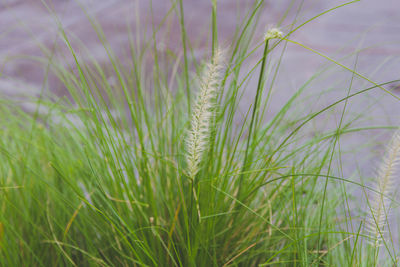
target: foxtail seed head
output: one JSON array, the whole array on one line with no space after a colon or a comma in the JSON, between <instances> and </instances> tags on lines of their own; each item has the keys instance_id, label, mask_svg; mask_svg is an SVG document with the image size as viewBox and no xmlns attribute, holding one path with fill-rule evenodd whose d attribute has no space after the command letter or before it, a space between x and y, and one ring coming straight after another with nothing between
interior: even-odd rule
<instances>
[{"instance_id":1,"label":"foxtail seed head","mask_svg":"<svg viewBox=\"0 0 400 267\"><path fill-rule=\"evenodd\" d=\"M222 61L222 54L220 50L217 50L213 58L212 62L208 64L204 73L200 81L200 90L196 100L192 114L191 125L186 142L187 147L186 152L186 156L188 176L193 179L199 170L199 166L204 152L207 148L212 118L215 105L215 100L220 80L220 72L222 68L221 59Z\"/></svg>"},{"instance_id":2,"label":"foxtail seed head","mask_svg":"<svg viewBox=\"0 0 400 267\"><path fill-rule=\"evenodd\" d=\"M382 236L385 225L386 227L388 211L390 207L390 200L388 197L392 196L394 190L395 172L400 162L400 131L398 131L393 135L392 139L387 148L386 154L378 170L378 174L375 186L376 191L380 193L371 196L370 204L371 214L367 221L367 229L374 239L373 246L378 247L382 244Z\"/></svg>"},{"instance_id":3,"label":"foxtail seed head","mask_svg":"<svg viewBox=\"0 0 400 267\"><path fill-rule=\"evenodd\" d=\"M283 34L282 31L281 31L277 28L272 28L268 30L267 31L264 37L265 41L272 39L278 39L282 38Z\"/></svg>"}]
</instances>

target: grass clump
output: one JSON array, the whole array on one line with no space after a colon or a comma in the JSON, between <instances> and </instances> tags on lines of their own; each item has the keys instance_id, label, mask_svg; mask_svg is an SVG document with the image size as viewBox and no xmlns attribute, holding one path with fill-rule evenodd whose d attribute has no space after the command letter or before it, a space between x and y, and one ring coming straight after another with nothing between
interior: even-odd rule
<instances>
[{"instance_id":1,"label":"grass clump","mask_svg":"<svg viewBox=\"0 0 400 267\"><path fill-rule=\"evenodd\" d=\"M279 74L280 60L276 50L283 46L297 28L289 26L284 37L278 29L270 30L260 41L255 34L263 1L256 1L237 28L231 44L222 54L218 47L216 20L216 1L213 2L210 59L198 60L190 56L193 48L187 38L181 0L173 4L164 21L176 11L181 27L184 58L171 50L162 54L157 48L156 32L142 44L130 36L130 58L125 63L113 53L101 28L89 17L107 54L109 66L105 67L94 58L84 59L77 51L89 51L60 26L60 34L74 60L74 69L66 67L62 60L52 57L52 51L42 50L47 58L32 58L48 67L68 93L66 97L43 96L34 100L37 108L35 113L25 112L14 103L4 100L0 106L0 265L5 266L348 266L377 266L398 264L394 241L385 243L383 257L376 256L376 248L367 242L379 237L363 230L367 219L369 229L382 228L382 206L389 194L385 188L374 189L355 179L341 174L341 163L336 170L334 162L346 152L337 147L342 136L375 128L358 126L359 113L344 119L349 100L390 83L365 85L352 94L349 87L345 97L333 101L327 106L313 110L303 93L312 83L334 67L343 65L332 61L291 95L277 112L269 112L275 77ZM367 214L352 212L351 186L379 194L377 201L371 201L372 222ZM315 128L313 124L321 115L334 116L336 108L343 104L340 126ZM265 49L250 70L245 67L261 46ZM255 94L254 101L242 111L244 96ZM346 67L354 77L370 82L367 78ZM257 87L244 86L253 79L258 80ZM313 101L319 96L308 96ZM392 160L385 163L391 168ZM152 66L147 68L149 58Z\"/></svg>"}]
</instances>

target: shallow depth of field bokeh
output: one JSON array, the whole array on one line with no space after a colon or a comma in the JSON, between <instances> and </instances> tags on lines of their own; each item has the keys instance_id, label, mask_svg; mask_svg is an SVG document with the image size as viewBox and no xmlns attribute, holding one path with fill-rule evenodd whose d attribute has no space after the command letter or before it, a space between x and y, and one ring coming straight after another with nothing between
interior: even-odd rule
<instances>
[{"instance_id":1,"label":"shallow depth of field bokeh","mask_svg":"<svg viewBox=\"0 0 400 267\"><path fill-rule=\"evenodd\" d=\"M397 163L400 156L396 134L400 121L400 21L398 1L343 1L163 0L143 1L103 0L0 0L0 266L397 266L399 262L398 176ZM273 39L265 38L266 31L276 27L283 35Z\"/></svg>"}]
</instances>

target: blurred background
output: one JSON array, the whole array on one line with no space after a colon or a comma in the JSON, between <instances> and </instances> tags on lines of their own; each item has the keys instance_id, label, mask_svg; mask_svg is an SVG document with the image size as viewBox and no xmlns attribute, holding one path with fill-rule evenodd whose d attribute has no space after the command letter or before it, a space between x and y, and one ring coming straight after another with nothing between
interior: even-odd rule
<instances>
[{"instance_id":1,"label":"blurred background","mask_svg":"<svg viewBox=\"0 0 400 267\"><path fill-rule=\"evenodd\" d=\"M15 94L18 90L28 91L33 94L40 88L43 81L43 70L36 67L34 63L21 57L23 55L41 55L40 44L51 48L57 41L60 48L67 49L59 39L55 15L59 18L65 31L75 36L87 47L99 62L107 63L107 55L87 16L94 17L101 25L114 51L121 56L129 45L127 32L141 31L149 36L152 32L152 24L159 25L175 1L163 0L144 1L140 0L51 0L0 0L0 91ZM340 59L364 47L359 56L357 67L360 73L369 73L385 61L385 68L372 76L376 82L399 78L400 64L397 58L400 54L400 17L398 13L400 2L396 0L375 1L371 0L363 0L345 6L321 16L292 35L291 39L306 45L335 59ZM299 24L329 9L344 3L343 1L291 0L266 1L260 19L258 35L262 38L266 25L274 25L283 19L282 29L287 31L292 23ZM184 0L185 21L187 25L187 33L195 48L195 56L201 57L204 51L210 50L201 40L210 39L210 32L211 0ZM289 43L281 70L290 73L284 78L288 86L295 87L315 73L326 60L298 46ZM233 34L238 20L253 4L253 0L218 0L218 27L221 43L227 43ZM157 34L162 46L178 51L181 43L179 23L176 18L176 14L172 14L166 23ZM71 58L67 58L66 63L71 63ZM17 87L9 83L18 83Z\"/></svg>"}]
</instances>

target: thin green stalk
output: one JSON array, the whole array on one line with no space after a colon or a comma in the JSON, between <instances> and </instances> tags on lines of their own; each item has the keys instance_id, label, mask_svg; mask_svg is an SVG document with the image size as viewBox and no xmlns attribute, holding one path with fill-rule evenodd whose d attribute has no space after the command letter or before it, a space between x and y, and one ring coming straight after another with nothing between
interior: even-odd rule
<instances>
[{"instance_id":1,"label":"thin green stalk","mask_svg":"<svg viewBox=\"0 0 400 267\"><path fill-rule=\"evenodd\" d=\"M179 9L180 15L179 17L180 21L181 35L182 45L184 57L184 70L183 74L185 79L185 85L187 97L188 115L192 114L191 113L191 94L189 84L189 79L188 60L187 49L186 38L187 40L186 32L184 15L183 0L179 0Z\"/></svg>"},{"instance_id":2,"label":"thin green stalk","mask_svg":"<svg viewBox=\"0 0 400 267\"><path fill-rule=\"evenodd\" d=\"M212 33L212 57L214 57L216 49L217 49L218 45L218 37L217 18L217 0L212 0L212 13L211 17L212 19L211 23Z\"/></svg>"},{"instance_id":3,"label":"thin green stalk","mask_svg":"<svg viewBox=\"0 0 400 267\"><path fill-rule=\"evenodd\" d=\"M253 108L250 123L246 145L246 148L244 152L245 153L241 172L242 173L239 178L237 199L241 200L241 196L243 180L244 175L243 174L247 169L247 163L250 147L251 140L253 136L253 127L256 113L258 108L259 98L262 90L261 85L264 78L264 71L267 59L268 51L268 47L269 39L266 39L261 66L258 82L257 89L255 97L253 104Z\"/></svg>"}]
</instances>

